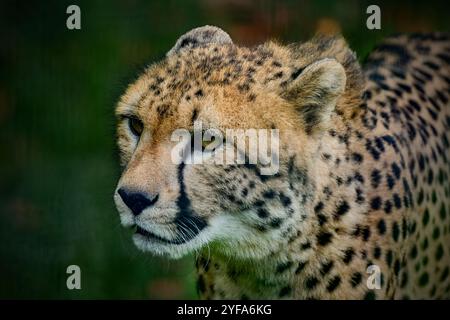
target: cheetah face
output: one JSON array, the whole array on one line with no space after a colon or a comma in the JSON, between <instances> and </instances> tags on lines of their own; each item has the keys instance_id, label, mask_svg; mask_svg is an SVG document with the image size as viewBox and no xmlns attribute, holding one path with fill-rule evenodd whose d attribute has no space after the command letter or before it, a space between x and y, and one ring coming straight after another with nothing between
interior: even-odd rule
<instances>
[{"instance_id":1,"label":"cheetah face","mask_svg":"<svg viewBox=\"0 0 450 320\"><path fill-rule=\"evenodd\" d=\"M313 144L308 142L334 105L345 84L345 74L341 65L334 60L328 59L300 68L291 64L286 52L279 47L280 54L268 45L252 50L235 46L227 34L218 28L205 27L195 29L181 37L164 60L149 67L121 98L116 109L118 123L117 134L123 172L113 196L123 225L134 228L133 240L139 249L176 258L208 245L232 256L263 257L282 245L287 231L295 219L295 212L302 212L301 204L293 201L294 193L284 192L289 184L303 184L300 193L306 194L308 189L302 169L309 166L305 154L312 153ZM193 131L195 124L201 121L204 130L212 129L224 133L229 129L280 129L280 146L275 152L280 161L279 169L275 175L263 175L259 164L216 164L213 157L205 159L201 165L174 161L173 152L180 141L173 141L173 134L178 130ZM303 113L292 106L300 94L308 106ZM312 108L316 94L313 89L319 87L322 101L320 107ZM195 146L188 145L187 149L195 153ZM307 84L304 90L299 88L300 83ZM216 150L223 150L223 143Z\"/></svg>"}]
</instances>

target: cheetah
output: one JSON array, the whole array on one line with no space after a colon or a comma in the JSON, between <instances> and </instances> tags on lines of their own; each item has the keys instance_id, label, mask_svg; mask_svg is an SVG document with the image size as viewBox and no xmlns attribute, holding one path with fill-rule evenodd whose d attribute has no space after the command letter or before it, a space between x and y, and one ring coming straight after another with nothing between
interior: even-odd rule
<instances>
[{"instance_id":1,"label":"cheetah","mask_svg":"<svg viewBox=\"0 0 450 320\"><path fill-rule=\"evenodd\" d=\"M162 60L149 66L137 80L128 87L117 103L117 137L123 171L114 195L122 225L134 229L133 242L142 250L174 258L195 253L198 293L204 299L450 299L450 145L450 38L445 33L398 35L385 39L369 56L362 67L342 36L315 36L308 42L285 45L272 41L250 48L236 45L226 32L216 27L204 26L182 35ZM194 122L200 120L207 128L263 128L279 130L279 171L273 175L262 175L260 164L228 165L173 163L171 133L178 128L192 129Z\"/></svg>"}]
</instances>

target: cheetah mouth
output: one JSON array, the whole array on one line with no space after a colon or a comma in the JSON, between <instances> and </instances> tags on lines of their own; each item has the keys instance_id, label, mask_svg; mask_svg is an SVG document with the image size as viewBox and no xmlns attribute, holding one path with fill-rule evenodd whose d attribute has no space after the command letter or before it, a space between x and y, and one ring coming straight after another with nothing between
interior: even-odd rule
<instances>
[{"instance_id":1,"label":"cheetah mouth","mask_svg":"<svg viewBox=\"0 0 450 320\"><path fill-rule=\"evenodd\" d=\"M178 245L183 244L193 239L195 236L188 238L190 237L178 237L174 239L168 239L157 235L149 231L144 229L141 227L137 226L136 229L135 234L136 234L145 238L148 240L153 241L160 242L158 243L173 244Z\"/></svg>"}]
</instances>

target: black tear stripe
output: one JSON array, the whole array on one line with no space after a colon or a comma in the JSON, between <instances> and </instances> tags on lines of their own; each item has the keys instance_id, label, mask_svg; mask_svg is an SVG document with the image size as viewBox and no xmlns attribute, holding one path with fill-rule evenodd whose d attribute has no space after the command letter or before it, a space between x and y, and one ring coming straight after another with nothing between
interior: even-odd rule
<instances>
[{"instance_id":1,"label":"black tear stripe","mask_svg":"<svg viewBox=\"0 0 450 320\"><path fill-rule=\"evenodd\" d=\"M207 225L206 221L202 218L194 215L194 213L191 207L191 203L186 193L185 189L183 171L186 163L182 162L178 167L178 180L180 188L180 194L177 200L177 205L179 209L178 213L174 221L180 233L184 234L186 236L181 243L186 242L192 239L202 231Z\"/></svg>"}]
</instances>

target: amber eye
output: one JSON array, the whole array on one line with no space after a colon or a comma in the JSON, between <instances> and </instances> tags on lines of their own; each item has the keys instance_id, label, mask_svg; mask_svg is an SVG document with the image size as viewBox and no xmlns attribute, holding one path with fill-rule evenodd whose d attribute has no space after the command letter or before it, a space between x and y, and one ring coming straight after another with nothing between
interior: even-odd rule
<instances>
[{"instance_id":1,"label":"amber eye","mask_svg":"<svg viewBox=\"0 0 450 320\"><path fill-rule=\"evenodd\" d=\"M206 149L209 145L210 143L211 145L212 141L208 141L202 140L202 151L205 151Z\"/></svg>"},{"instance_id":2,"label":"amber eye","mask_svg":"<svg viewBox=\"0 0 450 320\"><path fill-rule=\"evenodd\" d=\"M129 117L128 120L129 127L133 134L138 137L141 135L144 127L143 122L138 119L133 117Z\"/></svg>"}]
</instances>

